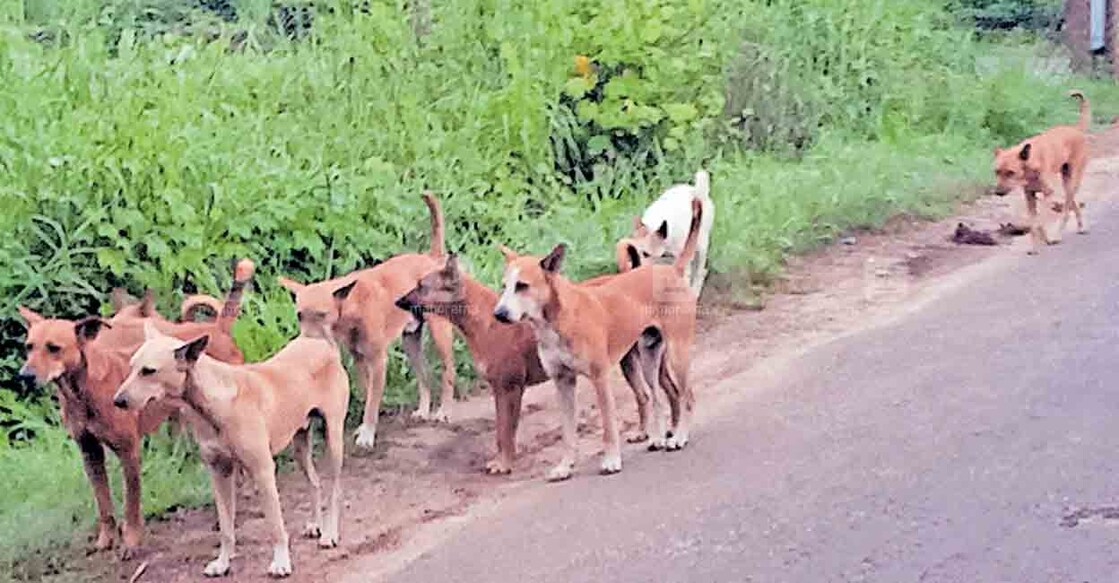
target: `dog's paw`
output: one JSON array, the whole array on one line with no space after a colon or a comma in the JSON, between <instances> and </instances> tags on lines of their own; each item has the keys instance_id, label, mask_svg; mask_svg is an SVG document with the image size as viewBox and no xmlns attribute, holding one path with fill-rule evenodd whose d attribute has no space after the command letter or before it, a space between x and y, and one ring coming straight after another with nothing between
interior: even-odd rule
<instances>
[{"instance_id":1,"label":"dog's paw","mask_svg":"<svg viewBox=\"0 0 1119 583\"><path fill-rule=\"evenodd\" d=\"M308 522L304 527L302 532L302 536L306 538L317 538L321 536L321 530L319 524L314 522Z\"/></svg>"},{"instance_id":2,"label":"dog's paw","mask_svg":"<svg viewBox=\"0 0 1119 583\"><path fill-rule=\"evenodd\" d=\"M292 573L292 567L290 561L282 561L274 560L270 565L268 569L268 576L275 578L284 578L290 576Z\"/></svg>"},{"instance_id":3,"label":"dog's paw","mask_svg":"<svg viewBox=\"0 0 1119 583\"><path fill-rule=\"evenodd\" d=\"M627 443L642 443L648 440L649 436L646 432L642 431L636 431L628 434L625 439Z\"/></svg>"},{"instance_id":4,"label":"dog's paw","mask_svg":"<svg viewBox=\"0 0 1119 583\"><path fill-rule=\"evenodd\" d=\"M450 423L450 414L449 410L441 406L438 410L433 413L429 418L430 421L437 423Z\"/></svg>"},{"instance_id":5,"label":"dog's paw","mask_svg":"<svg viewBox=\"0 0 1119 583\"><path fill-rule=\"evenodd\" d=\"M567 480L573 475L573 464L564 462L562 462L549 470L546 476L546 480L550 482L555 482Z\"/></svg>"},{"instance_id":6,"label":"dog's paw","mask_svg":"<svg viewBox=\"0 0 1119 583\"><path fill-rule=\"evenodd\" d=\"M686 436L674 435L667 440L665 444L665 451L677 451L682 449L688 444L688 439Z\"/></svg>"},{"instance_id":7,"label":"dog's paw","mask_svg":"<svg viewBox=\"0 0 1119 583\"><path fill-rule=\"evenodd\" d=\"M355 443L359 448L372 449L375 445L376 430L375 426L371 426L363 424L359 427L355 433Z\"/></svg>"},{"instance_id":8,"label":"dog's paw","mask_svg":"<svg viewBox=\"0 0 1119 583\"><path fill-rule=\"evenodd\" d=\"M332 535L325 533L323 533L318 542L319 549L332 549L337 547L339 543L339 537L336 533Z\"/></svg>"},{"instance_id":9,"label":"dog's paw","mask_svg":"<svg viewBox=\"0 0 1119 583\"><path fill-rule=\"evenodd\" d=\"M1055 245L1059 245L1062 241L1062 238L1058 237L1048 238L1047 244L1051 246Z\"/></svg>"},{"instance_id":10,"label":"dog's paw","mask_svg":"<svg viewBox=\"0 0 1119 583\"><path fill-rule=\"evenodd\" d=\"M1027 255L1031 256L1035 256L1039 254L1039 251L1036 249L1031 249L1027 251Z\"/></svg>"},{"instance_id":11,"label":"dog's paw","mask_svg":"<svg viewBox=\"0 0 1119 583\"><path fill-rule=\"evenodd\" d=\"M230 569L228 558L220 557L207 564L204 570L204 575L207 577L219 577L227 575Z\"/></svg>"},{"instance_id":12,"label":"dog's paw","mask_svg":"<svg viewBox=\"0 0 1119 583\"><path fill-rule=\"evenodd\" d=\"M411 413L410 418L414 421L421 422L425 422L429 420L430 416L427 408L418 408Z\"/></svg>"},{"instance_id":13,"label":"dog's paw","mask_svg":"<svg viewBox=\"0 0 1119 583\"><path fill-rule=\"evenodd\" d=\"M604 475L609 475L619 473L622 469L622 461L620 455L608 455L603 458L600 468L600 473Z\"/></svg>"},{"instance_id":14,"label":"dog's paw","mask_svg":"<svg viewBox=\"0 0 1119 583\"><path fill-rule=\"evenodd\" d=\"M650 440L647 447L648 451L658 451L666 449L666 441L667 441L665 437L657 437Z\"/></svg>"},{"instance_id":15,"label":"dog's paw","mask_svg":"<svg viewBox=\"0 0 1119 583\"><path fill-rule=\"evenodd\" d=\"M1081 235L1085 235L1089 234L1089 231L1087 227L1082 227L1077 230L1077 233Z\"/></svg>"},{"instance_id":16,"label":"dog's paw","mask_svg":"<svg viewBox=\"0 0 1119 583\"><path fill-rule=\"evenodd\" d=\"M512 464L499 458L494 458L486 463L485 473L489 475L504 475L511 474L512 470Z\"/></svg>"}]
</instances>

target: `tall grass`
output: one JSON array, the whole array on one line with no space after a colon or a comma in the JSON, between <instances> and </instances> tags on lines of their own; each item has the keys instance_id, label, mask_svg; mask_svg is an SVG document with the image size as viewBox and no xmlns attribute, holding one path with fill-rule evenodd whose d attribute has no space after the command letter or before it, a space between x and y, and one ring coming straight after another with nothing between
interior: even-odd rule
<instances>
[{"instance_id":1,"label":"tall grass","mask_svg":"<svg viewBox=\"0 0 1119 583\"><path fill-rule=\"evenodd\" d=\"M467 254L482 280L496 283L500 260L494 242L540 253L559 240L572 244L570 271L577 278L610 269L611 243L659 190L709 164L718 211L711 261L715 270L772 274L787 254L819 244L847 228L874 225L901 210L934 214L960 193L951 186L986 176L990 146L1012 142L1051 122L1075 119L1075 108L1062 93L1073 82L1088 91L1099 111L1116 111L1119 95L1111 85L1036 70L1035 48L980 42L938 3L919 0L449 0L430 3L430 14L412 14L404 3L386 0L321 2L309 28L291 29L268 1L229 2L229 13L209 10L210 3L161 0L76 1L5 4L0 13L0 205L0 425L0 476L19 470L21 492L39 493L0 502L0 565L17 550L69 542L71 521L85 528L92 516L77 454L43 410L23 405L43 398L8 382L20 359L19 303L65 317L99 310L113 285L156 289L165 307L186 287L217 293L228 285L228 259L247 255L258 260L258 293L252 294L234 333L251 361L270 355L295 332L290 299L273 281L281 273L307 280L334 276L386 255L426 248L427 216L417 194L427 186L441 195L448 218L448 247ZM147 453L146 511L201 500L199 469L178 446L156 440ZM399 356L389 370L388 406L412 400ZM41 528L20 530L21 520L47 505ZM587 57L590 68L573 70L577 55Z\"/></svg>"}]
</instances>

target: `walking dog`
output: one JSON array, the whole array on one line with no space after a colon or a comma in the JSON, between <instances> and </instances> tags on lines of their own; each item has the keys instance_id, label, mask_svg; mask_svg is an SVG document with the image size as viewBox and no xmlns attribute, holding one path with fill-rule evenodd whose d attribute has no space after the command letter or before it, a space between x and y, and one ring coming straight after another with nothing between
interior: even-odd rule
<instances>
[{"instance_id":1,"label":"walking dog","mask_svg":"<svg viewBox=\"0 0 1119 583\"><path fill-rule=\"evenodd\" d=\"M618 242L617 249L619 268L626 264L639 265L665 256L678 257L683 253L689 232L693 200L702 203L702 219L699 228L695 257L685 268L685 276L696 295L700 293L707 274L706 263L715 209L710 196L710 178L708 172L701 169L695 174L694 185L680 184L672 186L647 208L641 217L635 217L633 234Z\"/></svg>"},{"instance_id":2,"label":"walking dog","mask_svg":"<svg viewBox=\"0 0 1119 583\"><path fill-rule=\"evenodd\" d=\"M1085 134L1091 122L1090 103L1083 93L1074 90L1068 94L1080 102L1079 120L1076 125L1057 126L1007 149L995 148L994 169L997 181L995 191L997 195L1004 196L1020 188L1024 194L1030 221L1031 243L1030 254L1037 254L1043 244L1059 244L1071 211L1075 214L1079 233L1087 233L1080 204L1075 200L1084 174L1089 152ZM1039 213L1039 195L1061 205L1061 218L1056 236L1050 236L1044 221ZM1064 192L1060 201L1048 198L1059 192Z\"/></svg>"},{"instance_id":3,"label":"walking dog","mask_svg":"<svg viewBox=\"0 0 1119 583\"><path fill-rule=\"evenodd\" d=\"M396 302L397 307L415 313L432 314L448 318L463 336L472 355L475 367L490 387L494 397L497 454L486 466L486 472L492 474L506 474L511 472L516 452L516 432L520 417L522 399L525 388L545 382L548 378L540 361L532 328L525 322L510 325L498 323L492 316L499 297L497 293L460 270L456 255L448 256L444 267L423 277L414 288ZM634 444L648 439L646 423L650 414L648 391L639 369L639 347L633 347L621 360L622 372L633 391L638 405L639 428L626 439ZM602 276L579 284L585 286L594 286L607 282L612 276Z\"/></svg>"},{"instance_id":4,"label":"walking dog","mask_svg":"<svg viewBox=\"0 0 1119 583\"><path fill-rule=\"evenodd\" d=\"M687 445L694 398L686 379L695 332L696 296L683 277L687 265L694 257L702 215L702 201L692 202L693 215L685 247L672 265L645 265L612 278L596 287L580 287L560 274L566 246L559 244L545 257L521 256L505 247L504 289L494 311L494 317L505 324L527 320L533 329L542 366L556 384L560 400L565 450L562 460L547 474L550 481L568 479L574 470L576 451L575 390L577 374L591 378L602 417L605 451L601 466L602 473L610 474L622 470L614 397L608 386L608 372L642 336L657 332L658 346L648 348L653 352L665 351L661 357L642 360L643 375L680 399L682 409L671 437L667 435L656 389L650 392L654 406L651 446L675 450ZM659 363L657 370L643 370L652 363Z\"/></svg>"},{"instance_id":5,"label":"walking dog","mask_svg":"<svg viewBox=\"0 0 1119 583\"><path fill-rule=\"evenodd\" d=\"M187 342L162 334L151 321L145 323L145 342L132 357L130 373L113 398L113 405L126 410L145 410L151 402L177 404L190 425L211 476L212 487L221 533L220 555L205 567L205 576L227 575L234 550L235 489L234 470L240 466L251 476L263 498L262 504L273 542L273 557L267 573L281 578L292 573L288 539L275 480L274 455L293 443L295 459L312 486L313 519L304 530L304 536L318 537L320 548L331 548L338 545L344 422L349 396L348 377L335 344L327 339L298 336L269 360L258 364L236 365L224 363L202 354L208 340L207 335ZM325 423L329 497L325 518L322 511L321 485L312 460L312 433L309 416L320 415Z\"/></svg>"},{"instance_id":6,"label":"walking dog","mask_svg":"<svg viewBox=\"0 0 1119 583\"><path fill-rule=\"evenodd\" d=\"M76 321L46 318L22 306L18 311L28 325L25 363L20 371L20 376L44 385L52 382L56 385L63 423L72 439L78 444L86 474L93 491L98 517L95 550L104 550L112 547L117 537L114 507L105 466L105 446L111 449L120 460L125 489L124 520L120 535L123 556L128 559L137 549L142 539L143 527L141 508L141 436L151 433L173 412L173 408L158 404L125 412L112 406L113 395L128 374L128 358L138 345L127 325L115 327L95 316ZM244 284L252 273L252 264L242 261L242 269L226 300L226 307L239 305ZM212 353L214 357L223 358L227 353Z\"/></svg>"},{"instance_id":7,"label":"walking dog","mask_svg":"<svg viewBox=\"0 0 1119 583\"><path fill-rule=\"evenodd\" d=\"M294 294L297 315L302 335L335 339L351 352L366 396L363 420L356 433L356 445L371 449L375 443L379 408L384 389L388 347L400 335L404 350L418 381L419 401L414 417L421 419L449 420L453 407L455 371L453 357L453 326L443 317L432 317L427 321L443 366L441 397L438 410L431 414L431 396L422 349L422 321L417 321L411 314L394 308L395 300L413 288L424 275L441 267L444 262L444 232L442 212L438 200L426 191L422 197L431 214L431 247L429 252L399 255L372 267L337 278L312 284L303 284L281 277L278 281Z\"/></svg>"}]
</instances>

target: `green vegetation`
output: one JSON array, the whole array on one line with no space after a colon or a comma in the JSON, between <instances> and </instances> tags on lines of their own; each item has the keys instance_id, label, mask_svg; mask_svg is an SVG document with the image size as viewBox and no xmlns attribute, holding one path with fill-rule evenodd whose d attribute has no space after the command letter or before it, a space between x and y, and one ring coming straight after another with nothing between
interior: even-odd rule
<instances>
[{"instance_id":1,"label":"green vegetation","mask_svg":"<svg viewBox=\"0 0 1119 583\"><path fill-rule=\"evenodd\" d=\"M500 261L494 242L540 253L561 239L572 245L570 271L576 278L609 270L612 242L659 190L708 164L718 209L711 268L761 278L778 271L786 254L821 244L846 229L876 225L897 211L934 214L965 193L960 185L987 179L990 149L1077 114L1063 93L1073 82L1090 94L1098 112L1116 112L1119 93L1109 84L1033 70L1034 45L1005 46L977 39L944 4L920 0L445 0L414 5L383 0L273 4L262 0L77 0L11 3L0 8L0 222L0 378L0 475L20 477L0 507L0 571L21 552L65 543L93 517L76 450L64 438L43 395L12 384L22 333L14 308L23 303L48 314L73 317L100 310L113 285L158 289L161 307L170 308L186 287L217 294L228 285L228 260L245 255L258 260L258 292L251 294L235 334L250 359L263 359L295 331L290 300L273 282L279 273L310 281L339 274L390 254L427 248L427 215L417 194L428 186L444 200L450 249L465 253L483 281L496 282ZM207 500L205 479L182 446L156 438L147 450L146 512ZM395 358L389 374L388 406L412 401L403 359Z\"/></svg>"}]
</instances>

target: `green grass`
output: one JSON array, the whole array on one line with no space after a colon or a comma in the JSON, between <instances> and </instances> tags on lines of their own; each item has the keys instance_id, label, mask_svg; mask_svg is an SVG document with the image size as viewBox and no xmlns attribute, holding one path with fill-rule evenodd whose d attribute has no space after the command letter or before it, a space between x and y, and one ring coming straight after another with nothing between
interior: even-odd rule
<instances>
[{"instance_id":1,"label":"green grass","mask_svg":"<svg viewBox=\"0 0 1119 583\"><path fill-rule=\"evenodd\" d=\"M75 317L104 308L105 293L114 285L157 289L161 306L170 308L187 283L212 294L228 286L228 259L247 255L258 261L257 286L234 333L251 361L270 355L296 331L290 298L273 283L279 273L310 281L344 273L377 257L427 248L427 214L417 195L426 186L441 195L448 219L448 248L463 253L483 282L497 283L501 262L495 242L542 254L560 240L571 245L569 272L577 278L612 270L612 243L660 190L709 165L717 209L711 268L763 280L779 271L786 256L823 244L847 229L876 226L898 211L935 216L988 177L990 150L1077 115L1064 91L1075 86L1090 95L1099 121L1119 112L1119 91L1113 83L1070 76L1034 35L1003 35L982 41L937 3L920 0L451 0L433 2L429 22L419 34L402 3L373 0L365 13L346 1L325 2L308 34L291 41L269 21L271 2L233 1L239 19L228 22L194 3L165 0L83 0L0 6L0 206L0 381L0 425L11 440L0 438L0 475L19 476L0 506L0 573L29 548L46 556L92 525L92 505L77 453L38 394L27 395L7 380L19 364L22 329L14 307L24 303L50 314ZM184 446L156 439L145 458L145 512L209 499L201 469ZM413 403L415 385L399 352L392 353L386 408ZM572 72L575 55L587 55L596 65L590 79ZM460 374L470 375L469 358L461 357Z\"/></svg>"}]
</instances>

